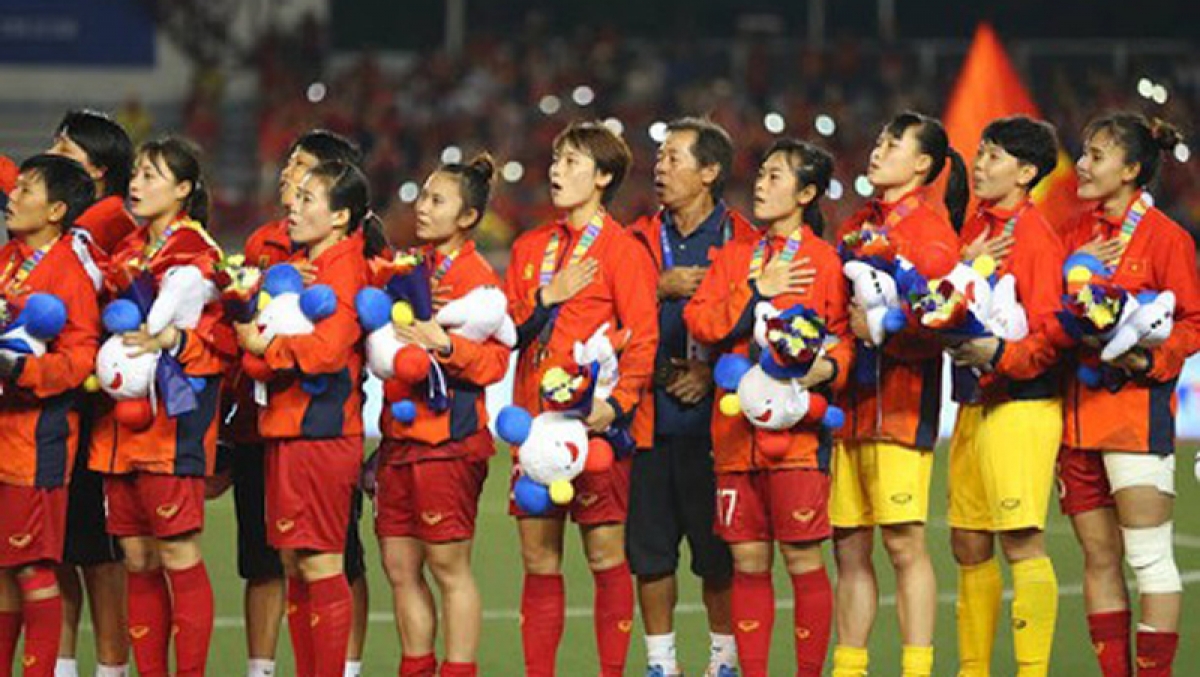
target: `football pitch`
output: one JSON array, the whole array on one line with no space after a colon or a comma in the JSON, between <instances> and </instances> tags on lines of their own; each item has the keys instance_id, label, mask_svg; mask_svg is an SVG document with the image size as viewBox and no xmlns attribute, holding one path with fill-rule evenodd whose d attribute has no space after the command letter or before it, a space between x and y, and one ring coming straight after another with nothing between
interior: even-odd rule
<instances>
[{"instance_id":1,"label":"football pitch","mask_svg":"<svg viewBox=\"0 0 1200 677\"><path fill-rule=\"evenodd\" d=\"M515 525L507 513L509 459L506 449L494 457L480 508L474 563L483 598L484 620L479 664L482 675L522 675L518 613L522 576ZM241 582L236 575L234 514L231 493L208 503L205 556L215 589L217 621L210 653L209 674L233 677L245 674L246 652L242 625ZM1087 633L1081 591L1082 561L1068 523L1052 506L1047 538L1060 583L1059 617L1051 674L1071 677L1098 674ZM1176 538L1178 562L1187 590L1176 675L1200 674L1200 613L1200 490L1190 470L1194 444L1181 444L1177 477ZM558 660L559 674L573 677L598 673L591 625L592 583L583 558L577 532L572 530L567 542L566 566L568 607L566 630ZM949 533L946 525L945 446L941 447L936 465L929 535L940 591L935 675L954 675L957 661L954 624L955 570L948 543ZM401 652L392 619L391 602L369 518L364 517L362 528L367 551L371 599L371 620L364 658L364 675L395 675ZM681 665L692 675L702 675L707 658L708 634L696 581L688 574L682 575L677 630ZM892 594L895 585L880 543L875 554L884 597L871 642L872 675L899 675L899 640ZM776 563L775 589L778 605L772 654L772 674L792 674L791 587L780 563ZM1005 606L993 666L994 675L1015 675ZM627 675L643 675L646 660L639 624L635 624ZM285 633L279 645L279 675L293 675L290 652ZM80 664L90 670L92 663L91 634L85 631L80 638ZM688 559L684 553L681 569L686 570Z\"/></svg>"}]
</instances>

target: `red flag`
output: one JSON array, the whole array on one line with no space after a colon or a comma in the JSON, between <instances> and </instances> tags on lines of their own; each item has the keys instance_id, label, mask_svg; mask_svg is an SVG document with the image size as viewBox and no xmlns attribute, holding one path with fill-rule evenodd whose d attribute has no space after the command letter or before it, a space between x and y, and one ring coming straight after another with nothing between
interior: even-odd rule
<instances>
[{"instance_id":1,"label":"red flag","mask_svg":"<svg viewBox=\"0 0 1200 677\"><path fill-rule=\"evenodd\" d=\"M943 119L952 146L962 154L970 172L984 127L994 119L1019 114L1040 118L1040 112L1014 68L997 35L989 24L981 23L978 27L966 59L954 87ZM1033 192L1034 199L1050 222L1062 230L1082 207L1076 196L1076 176L1071 158L1060 147L1057 166L1050 176L1045 177Z\"/></svg>"}]
</instances>

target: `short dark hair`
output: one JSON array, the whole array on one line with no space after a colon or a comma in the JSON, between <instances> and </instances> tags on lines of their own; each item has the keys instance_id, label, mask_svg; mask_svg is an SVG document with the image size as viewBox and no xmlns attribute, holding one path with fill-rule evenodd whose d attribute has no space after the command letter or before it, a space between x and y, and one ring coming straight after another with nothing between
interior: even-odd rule
<instances>
[{"instance_id":1,"label":"short dark hair","mask_svg":"<svg viewBox=\"0 0 1200 677\"><path fill-rule=\"evenodd\" d=\"M76 109L67 112L57 126L54 137L66 136L84 151L91 165L104 169L104 187L106 196L123 196L127 193L132 171L134 153L133 144L125 130L107 114L89 109Z\"/></svg>"},{"instance_id":2,"label":"short dark hair","mask_svg":"<svg viewBox=\"0 0 1200 677\"><path fill-rule=\"evenodd\" d=\"M298 137L289 150L289 156L299 149L311 154L318 159L318 163L334 161L357 165L361 164L362 158L361 149L351 140L337 133L323 129L314 129Z\"/></svg>"},{"instance_id":3,"label":"short dark hair","mask_svg":"<svg viewBox=\"0 0 1200 677\"><path fill-rule=\"evenodd\" d=\"M710 193L714 200L719 200L732 170L734 151L732 139L726 130L710 118L690 116L676 119L668 123L667 132L690 131L697 135L690 149L693 156L702 168L714 165L719 165L719 175L710 187Z\"/></svg>"},{"instance_id":4,"label":"short dark hair","mask_svg":"<svg viewBox=\"0 0 1200 677\"><path fill-rule=\"evenodd\" d=\"M603 192L602 201L606 204L612 200L632 165L632 153L623 138L600 121L573 122L555 137L552 148L557 152L568 144L588 154L595 162L599 171L610 175L612 179Z\"/></svg>"},{"instance_id":5,"label":"short dark hair","mask_svg":"<svg viewBox=\"0 0 1200 677\"><path fill-rule=\"evenodd\" d=\"M997 145L1021 162L1028 163L1036 168L1037 173L1032 181L1026 188L1030 190L1053 171L1057 164L1058 152L1058 143L1055 129L1050 123L1025 116L1019 115L994 120L983 131L982 140Z\"/></svg>"},{"instance_id":6,"label":"short dark hair","mask_svg":"<svg viewBox=\"0 0 1200 677\"><path fill-rule=\"evenodd\" d=\"M61 202L66 205L67 210L62 225L63 230L72 228L77 218L95 202L95 184L82 164L73 159L51 154L40 154L27 159L20 165L19 173L37 175L46 187L49 202Z\"/></svg>"},{"instance_id":7,"label":"short dark hair","mask_svg":"<svg viewBox=\"0 0 1200 677\"><path fill-rule=\"evenodd\" d=\"M1163 154L1172 152L1182 139L1182 134L1173 124L1157 118L1149 120L1143 115L1127 112L1114 112L1094 120L1084 129L1084 140L1090 140L1097 132L1106 131L1111 135L1115 143L1123 149L1127 165L1140 164L1140 169L1134 183L1140 188L1147 186L1157 178Z\"/></svg>"}]
</instances>

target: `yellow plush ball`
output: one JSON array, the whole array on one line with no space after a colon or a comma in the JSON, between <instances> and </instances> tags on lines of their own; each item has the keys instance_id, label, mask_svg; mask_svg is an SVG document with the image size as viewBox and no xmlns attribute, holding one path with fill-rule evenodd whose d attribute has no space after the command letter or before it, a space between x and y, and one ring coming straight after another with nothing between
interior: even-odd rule
<instances>
[{"instance_id":1,"label":"yellow plush ball","mask_svg":"<svg viewBox=\"0 0 1200 677\"><path fill-rule=\"evenodd\" d=\"M415 320L415 315L410 304L403 301L394 304L392 310L392 319L395 324L399 326L410 326Z\"/></svg>"},{"instance_id":2,"label":"yellow plush ball","mask_svg":"<svg viewBox=\"0 0 1200 677\"><path fill-rule=\"evenodd\" d=\"M1089 283L1093 275L1093 274L1086 266L1075 266L1068 273L1067 279L1068 283L1081 285Z\"/></svg>"},{"instance_id":3,"label":"yellow plush ball","mask_svg":"<svg viewBox=\"0 0 1200 677\"><path fill-rule=\"evenodd\" d=\"M94 374L88 376L83 385L85 392L94 393L99 391L101 385L98 377Z\"/></svg>"},{"instance_id":4,"label":"yellow plush ball","mask_svg":"<svg viewBox=\"0 0 1200 677\"><path fill-rule=\"evenodd\" d=\"M565 505L569 503L573 500L575 491L570 481L566 480L558 480L550 484L549 489L550 498L553 503L557 505Z\"/></svg>"},{"instance_id":5,"label":"yellow plush ball","mask_svg":"<svg viewBox=\"0 0 1200 677\"><path fill-rule=\"evenodd\" d=\"M271 295L264 291L259 293L258 300L258 308L264 308L269 304L272 299Z\"/></svg>"},{"instance_id":6,"label":"yellow plush ball","mask_svg":"<svg viewBox=\"0 0 1200 677\"><path fill-rule=\"evenodd\" d=\"M997 264L994 258L989 255L985 254L975 259L972 265L975 271L979 273L982 277L987 278L991 276L996 270Z\"/></svg>"},{"instance_id":7,"label":"yellow plush ball","mask_svg":"<svg viewBox=\"0 0 1200 677\"><path fill-rule=\"evenodd\" d=\"M738 416L741 412L740 402L737 395L730 393L722 397L720 401L719 406L721 413L727 416Z\"/></svg>"}]
</instances>

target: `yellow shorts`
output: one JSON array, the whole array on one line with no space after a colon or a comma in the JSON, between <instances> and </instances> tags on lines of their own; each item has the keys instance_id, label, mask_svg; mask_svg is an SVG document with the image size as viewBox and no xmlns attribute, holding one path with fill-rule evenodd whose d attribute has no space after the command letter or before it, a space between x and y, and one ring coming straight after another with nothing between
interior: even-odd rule
<instances>
[{"instance_id":1,"label":"yellow shorts","mask_svg":"<svg viewBox=\"0 0 1200 677\"><path fill-rule=\"evenodd\" d=\"M841 441L835 447L832 467L833 477L830 516L832 524L839 528L850 528L909 523L924 523L927 519L933 452L889 442L877 441Z\"/></svg>"},{"instance_id":2,"label":"yellow shorts","mask_svg":"<svg viewBox=\"0 0 1200 677\"><path fill-rule=\"evenodd\" d=\"M953 527L994 532L1030 528L1044 529L1048 506L1055 479L1055 468L1063 431L1063 414L1060 400L1009 401L996 405L968 405L960 407L951 443L949 467L949 501L948 522Z\"/></svg>"}]
</instances>

